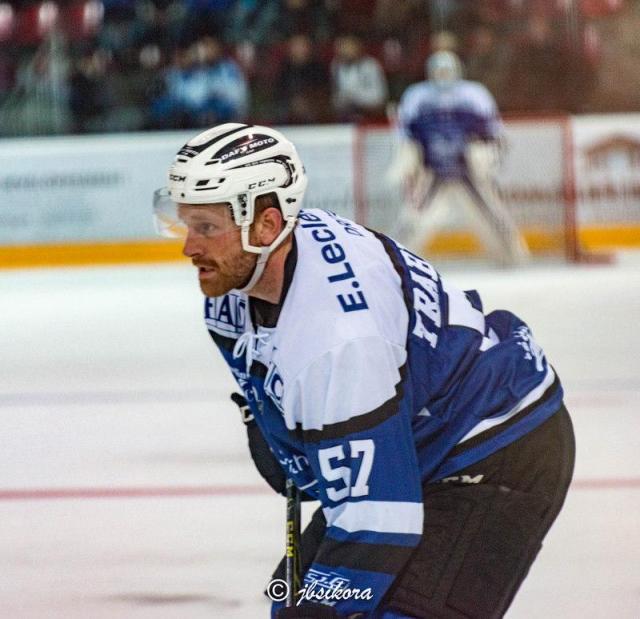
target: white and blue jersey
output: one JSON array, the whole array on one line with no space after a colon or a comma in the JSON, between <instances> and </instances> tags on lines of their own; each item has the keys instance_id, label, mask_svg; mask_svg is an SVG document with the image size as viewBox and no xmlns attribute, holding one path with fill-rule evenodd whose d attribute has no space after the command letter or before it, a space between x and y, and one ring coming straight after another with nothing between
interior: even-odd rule
<instances>
[{"instance_id":1,"label":"white and blue jersey","mask_svg":"<svg viewBox=\"0 0 640 619\"><path fill-rule=\"evenodd\" d=\"M531 431L560 409L563 389L526 324L508 311L496 311L484 316L478 293L461 291L444 280L431 265L388 238L328 212L314 209L301 211L288 262L286 290L274 325L255 324L254 300L236 291L205 301L205 323L248 400L262 433L286 472L301 489L321 501L327 522L325 538L304 581L326 587L339 582L343 588L371 590L371 597L336 601L336 609L343 614L374 611L421 538L423 521L422 485L441 479L480 460Z\"/></svg>"},{"instance_id":2,"label":"white and blue jersey","mask_svg":"<svg viewBox=\"0 0 640 619\"><path fill-rule=\"evenodd\" d=\"M501 123L495 101L487 89L480 83L464 80L459 80L450 84L442 85L427 81L412 85L403 94L398 109L398 124L402 135L415 141L421 146L425 166L433 170L436 176L443 178L460 178L468 172L465 158L467 145L471 140L497 140L501 132Z\"/></svg>"}]
</instances>

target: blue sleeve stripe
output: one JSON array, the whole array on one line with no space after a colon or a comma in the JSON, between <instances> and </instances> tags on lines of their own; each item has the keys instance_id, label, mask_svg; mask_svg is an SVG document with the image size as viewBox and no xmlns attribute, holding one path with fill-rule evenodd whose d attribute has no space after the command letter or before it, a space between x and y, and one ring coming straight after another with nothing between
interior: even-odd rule
<instances>
[{"instance_id":1,"label":"blue sleeve stripe","mask_svg":"<svg viewBox=\"0 0 640 619\"><path fill-rule=\"evenodd\" d=\"M337 541L345 541L372 544L374 544L413 547L417 546L421 538L421 535L415 534L387 533L372 531L364 531L350 532L338 527L334 526L327 529L326 535L331 538Z\"/></svg>"}]
</instances>

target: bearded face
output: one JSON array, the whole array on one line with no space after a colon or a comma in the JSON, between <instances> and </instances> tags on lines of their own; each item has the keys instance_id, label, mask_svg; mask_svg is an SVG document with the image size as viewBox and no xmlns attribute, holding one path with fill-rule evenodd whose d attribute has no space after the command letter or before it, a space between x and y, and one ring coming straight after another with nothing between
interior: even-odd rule
<instances>
[{"instance_id":1,"label":"bearded face","mask_svg":"<svg viewBox=\"0 0 640 619\"><path fill-rule=\"evenodd\" d=\"M179 216L187 231L183 252L198 269L198 274L201 290L206 296L213 297L221 296L233 289L242 288L249 280L257 262L257 255L245 251L242 247L240 228L234 222L228 204L198 205L190 205L180 204L178 210Z\"/></svg>"}]
</instances>

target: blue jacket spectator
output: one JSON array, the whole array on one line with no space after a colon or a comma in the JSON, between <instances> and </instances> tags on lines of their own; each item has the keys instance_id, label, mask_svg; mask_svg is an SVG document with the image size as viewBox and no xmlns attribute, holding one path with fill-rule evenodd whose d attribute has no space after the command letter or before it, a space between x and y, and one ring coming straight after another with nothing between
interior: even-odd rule
<instances>
[{"instance_id":1,"label":"blue jacket spectator","mask_svg":"<svg viewBox=\"0 0 640 619\"><path fill-rule=\"evenodd\" d=\"M153 102L152 125L161 128L175 128L243 120L247 114L248 102L248 89L245 77L235 61L222 55L222 47L218 40L212 37L203 37L188 49L177 51L173 64L167 71L164 78L165 92Z\"/></svg>"}]
</instances>

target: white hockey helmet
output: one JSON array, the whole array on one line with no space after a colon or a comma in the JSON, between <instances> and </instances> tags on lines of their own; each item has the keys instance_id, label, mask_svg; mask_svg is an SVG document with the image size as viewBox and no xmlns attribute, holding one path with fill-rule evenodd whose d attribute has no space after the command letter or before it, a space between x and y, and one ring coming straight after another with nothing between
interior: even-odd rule
<instances>
[{"instance_id":1,"label":"white hockey helmet","mask_svg":"<svg viewBox=\"0 0 640 619\"><path fill-rule=\"evenodd\" d=\"M462 65L460 59L454 52L445 50L438 51L430 55L426 62L425 71L427 78L438 84L448 84L462 78Z\"/></svg>"},{"instance_id":2,"label":"white hockey helmet","mask_svg":"<svg viewBox=\"0 0 640 619\"><path fill-rule=\"evenodd\" d=\"M234 123L225 123L198 134L179 150L168 173L168 185L154 193L154 217L157 231L163 236L186 237L186 227L179 217L178 208L179 204L198 205L229 203L235 223L241 228L242 247L245 251L260 254L253 276L243 290L250 290L261 276L269 254L280 245L295 225L307 184L307 179L303 165L293 144L279 132L269 127ZM267 248L250 244L249 231L254 219L256 197L275 192L285 223L284 229Z\"/></svg>"}]
</instances>

